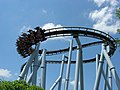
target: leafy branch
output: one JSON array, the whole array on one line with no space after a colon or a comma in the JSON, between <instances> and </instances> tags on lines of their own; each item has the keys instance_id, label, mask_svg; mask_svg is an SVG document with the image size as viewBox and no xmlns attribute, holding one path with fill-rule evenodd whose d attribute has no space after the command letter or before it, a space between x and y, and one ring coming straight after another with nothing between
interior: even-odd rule
<instances>
[{"instance_id":1,"label":"leafy branch","mask_svg":"<svg viewBox=\"0 0 120 90\"><path fill-rule=\"evenodd\" d=\"M14 81L10 82L12 81L0 81L0 90L43 90L43 89L37 86L28 84L29 83L25 83L27 82L23 80L20 81L16 80Z\"/></svg>"}]
</instances>

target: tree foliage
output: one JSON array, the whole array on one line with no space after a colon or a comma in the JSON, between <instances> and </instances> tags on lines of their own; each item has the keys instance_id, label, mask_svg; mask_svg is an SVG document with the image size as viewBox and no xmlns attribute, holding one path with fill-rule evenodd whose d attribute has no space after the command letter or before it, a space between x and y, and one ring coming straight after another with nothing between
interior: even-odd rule
<instances>
[{"instance_id":1,"label":"tree foliage","mask_svg":"<svg viewBox=\"0 0 120 90\"><path fill-rule=\"evenodd\" d=\"M116 15L120 20L120 9L119 7L116 11Z\"/></svg>"},{"instance_id":2,"label":"tree foliage","mask_svg":"<svg viewBox=\"0 0 120 90\"><path fill-rule=\"evenodd\" d=\"M116 15L120 20L120 9L119 7L116 11ZM120 39L118 38L116 38L116 42L118 47L120 47ZM120 35L120 28L118 28L117 31Z\"/></svg>"},{"instance_id":3,"label":"tree foliage","mask_svg":"<svg viewBox=\"0 0 120 90\"><path fill-rule=\"evenodd\" d=\"M22 80L20 81L17 80L15 81L10 82L12 81L0 81L0 90L43 90L43 89L37 86L28 84L29 83L25 83L27 82Z\"/></svg>"}]
</instances>

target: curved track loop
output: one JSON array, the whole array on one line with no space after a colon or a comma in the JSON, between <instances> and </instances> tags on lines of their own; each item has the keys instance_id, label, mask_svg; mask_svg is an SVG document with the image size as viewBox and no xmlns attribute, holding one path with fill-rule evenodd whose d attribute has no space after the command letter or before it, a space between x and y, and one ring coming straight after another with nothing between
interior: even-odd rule
<instances>
[{"instance_id":1,"label":"curved track loop","mask_svg":"<svg viewBox=\"0 0 120 90\"><path fill-rule=\"evenodd\" d=\"M81 27L60 27L58 28L54 28L45 30L45 38L48 38L46 39L51 38L59 37L68 36L73 36L73 37L77 36L81 36L95 38L101 40L101 41L90 43L83 45L83 47L87 46L86 47L93 45L99 44L104 42L105 44L109 45L110 49L110 51L108 53L111 57L114 53L116 49L116 44L115 39L108 34L98 30L89 28ZM68 48L65 49L53 51L48 51L47 54L56 54L54 53L58 54L59 53L68 51ZM73 47L73 51L75 48L77 47Z\"/></svg>"},{"instance_id":2,"label":"curved track loop","mask_svg":"<svg viewBox=\"0 0 120 90\"><path fill-rule=\"evenodd\" d=\"M40 37L45 36L42 38L38 38L38 40L42 42L43 41L50 38L60 37L69 36L73 36L73 38L77 36L81 36L93 38L98 39L98 41L89 43L82 45L83 48L89 47L95 45L101 44L104 43L110 47L109 53L108 51L109 56L112 56L114 53L116 49L116 43L113 37L112 37L108 34L98 30L84 27L63 27L55 28L44 30L44 33L41 28L37 27L39 32L40 29L42 31L42 35L41 33L42 36L38 35L40 36L38 37ZM49 55L54 55L64 53L69 51L69 47L67 48L57 50L47 51L46 54ZM95 58L87 60L84 60L85 63L91 62L94 62L95 60ZM35 43L33 44L31 44L29 48L33 50L32 47L32 45L37 44ZM78 49L77 48L77 46L75 46L71 49L74 50ZM39 54L43 53L42 52L42 50L39 50ZM48 63L52 62L50 63L56 62L54 61L48 61ZM57 62L55 63L59 63L62 61L57 61L59 62L55 61ZM32 53L28 53L30 54L25 56L26 57L28 56ZM28 43L23 42L21 43L25 43L25 45ZM34 33L38 34L37 32ZM35 38L32 40L37 39ZM75 63L75 61L72 62ZM28 35L30 35L29 33ZM35 37L37 36L33 36ZM17 48L19 48L18 46ZM42 40L43 39L45 40ZM18 44L18 41L17 42Z\"/></svg>"}]
</instances>

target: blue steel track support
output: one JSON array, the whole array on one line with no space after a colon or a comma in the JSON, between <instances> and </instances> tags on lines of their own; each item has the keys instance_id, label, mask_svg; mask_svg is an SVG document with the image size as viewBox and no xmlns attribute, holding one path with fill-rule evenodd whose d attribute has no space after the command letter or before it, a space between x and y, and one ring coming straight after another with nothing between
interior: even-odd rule
<instances>
[{"instance_id":1,"label":"blue steel track support","mask_svg":"<svg viewBox=\"0 0 120 90\"><path fill-rule=\"evenodd\" d=\"M43 53L41 65L41 86L40 84L41 88L45 89L46 79L46 49L43 49Z\"/></svg>"},{"instance_id":2,"label":"blue steel track support","mask_svg":"<svg viewBox=\"0 0 120 90\"><path fill-rule=\"evenodd\" d=\"M60 76L59 76L50 89L50 90L54 90L55 87L59 82L61 78Z\"/></svg>"},{"instance_id":3,"label":"blue steel track support","mask_svg":"<svg viewBox=\"0 0 120 90\"><path fill-rule=\"evenodd\" d=\"M107 62L111 72L115 81L118 88L118 90L120 90L120 80L116 72L115 68L112 63L110 58L109 55L108 55L106 50L103 50L103 53L105 58Z\"/></svg>"},{"instance_id":4,"label":"blue steel track support","mask_svg":"<svg viewBox=\"0 0 120 90\"><path fill-rule=\"evenodd\" d=\"M112 74L109 68L109 77L108 75L109 83L112 90Z\"/></svg>"},{"instance_id":5,"label":"blue steel track support","mask_svg":"<svg viewBox=\"0 0 120 90\"><path fill-rule=\"evenodd\" d=\"M65 85L65 90L68 90L69 81L70 71L71 62L72 54L73 41L72 39L70 42L70 46L68 58L68 62L66 74Z\"/></svg>"},{"instance_id":6,"label":"blue steel track support","mask_svg":"<svg viewBox=\"0 0 120 90\"><path fill-rule=\"evenodd\" d=\"M28 78L28 81L26 82L31 83L32 81L33 73L33 69ZM38 70L41 64L41 63L42 55L38 61L38 63L37 70ZM31 70L31 67L30 68Z\"/></svg>"},{"instance_id":7,"label":"blue steel track support","mask_svg":"<svg viewBox=\"0 0 120 90\"><path fill-rule=\"evenodd\" d=\"M103 55L103 50L105 47L106 46L102 45L102 49L100 58L99 63L98 69L97 72L96 79L94 85L94 90L99 90L99 86L101 75L101 73L103 69L104 58Z\"/></svg>"},{"instance_id":8,"label":"blue steel track support","mask_svg":"<svg viewBox=\"0 0 120 90\"><path fill-rule=\"evenodd\" d=\"M108 64L106 62L106 78L108 82ZM106 81L104 81L104 90L106 90ZM110 87L111 88L111 90L113 89ZM110 86L110 83L109 85Z\"/></svg>"},{"instance_id":9,"label":"blue steel track support","mask_svg":"<svg viewBox=\"0 0 120 90\"><path fill-rule=\"evenodd\" d=\"M63 73L64 67L64 65L65 55L63 55L62 60L62 62L60 72L60 77L61 77L59 81L58 90L61 90L62 80Z\"/></svg>"},{"instance_id":10,"label":"blue steel track support","mask_svg":"<svg viewBox=\"0 0 120 90\"><path fill-rule=\"evenodd\" d=\"M38 58L39 48L40 43L38 43L37 46L36 54L34 59L33 68L33 72L32 81L32 85L36 85L37 75L38 62Z\"/></svg>"},{"instance_id":11,"label":"blue steel track support","mask_svg":"<svg viewBox=\"0 0 120 90\"><path fill-rule=\"evenodd\" d=\"M96 54L96 77L97 75L98 68L99 64L99 61L98 54Z\"/></svg>"},{"instance_id":12,"label":"blue steel track support","mask_svg":"<svg viewBox=\"0 0 120 90\"><path fill-rule=\"evenodd\" d=\"M108 81L104 71L103 69L102 72L104 79L105 83L103 84L108 87L108 90L111 90L111 88ZM104 89L106 89L105 86Z\"/></svg>"},{"instance_id":13,"label":"blue steel track support","mask_svg":"<svg viewBox=\"0 0 120 90\"><path fill-rule=\"evenodd\" d=\"M80 73L79 75L80 71L79 73L80 67L80 59L79 61L80 57L80 50L77 50L76 61L76 66L75 73L75 77L74 90L78 90L79 78L79 77ZM79 47L78 46L78 48L79 48Z\"/></svg>"},{"instance_id":14,"label":"blue steel track support","mask_svg":"<svg viewBox=\"0 0 120 90\"><path fill-rule=\"evenodd\" d=\"M45 89L46 79L46 63L47 63L51 63L49 61L47 62L46 57L46 55L51 55L55 54L64 53L69 51L68 60L67 62L59 61L57 62L61 63L61 64L60 75L56 81L53 86L56 86L58 83L58 90L61 90L61 86L62 78L64 63L67 63L65 85L64 90L68 90L70 73L70 68L73 61L71 61L72 53L73 50L77 50L76 59L76 61L74 61L74 65L76 62L75 77L74 90L78 90L78 84L80 80L80 90L84 90L84 80L83 67L82 48L89 47L93 45L95 45L103 43L105 44L102 48L101 52L100 61L97 55L96 58L96 78L94 86L94 90L99 90L99 86L101 77L101 73L102 74L105 81L104 86L104 90L105 90L108 88L110 90L112 90L112 75L115 80L118 90L120 90L120 80L117 74L114 66L113 66L109 56L112 56L114 53L116 49L116 44L114 38L113 38L109 35L101 31L93 29L82 27L60 27L58 28L54 28L46 30L45 30L44 34L46 39L51 38L65 36L72 36L74 37L77 43L77 46L73 47L73 41L70 41L70 48L61 49L52 51L46 51L46 49L42 50L39 50L39 45L37 45L37 41L34 45L36 45L35 47L35 51L33 48L32 51L33 52L32 55L30 51L28 54L26 49L24 50L26 51L24 54L29 56L30 54L30 58L29 59L25 65L21 70L22 70L18 78L18 80L27 79L28 83L30 83L36 85L37 76L37 72L40 66L41 72L41 77L40 86ZM79 39L79 36L83 36L92 38L99 39L99 41L85 44L81 45L81 43ZM104 72L103 67L104 61L105 59L107 63L106 66L106 72ZM86 63L93 62L95 61L95 58L87 60L86 59ZM107 52L105 45L108 45L110 50ZM38 60L39 53L41 56L41 60ZM27 71L29 70L32 65L32 72ZM25 45L27 45L25 41L21 43L25 43ZM109 79L108 78L108 71L109 73ZM77 35L77 37L75 37L73 36ZM30 47L31 48L32 48L32 44ZM54 63L56 62L54 61L53 61ZM29 73L29 78L28 76ZM29 47L27 48L29 49ZM25 54L26 52L27 54ZM108 83L108 79L109 81Z\"/></svg>"},{"instance_id":15,"label":"blue steel track support","mask_svg":"<svg viewBox=\"0 0 120 90\"><path fill-rule=\"evenodd\" d=\"M61 90L62 78L64 66L64 63L65 55L63 55L62 60L60 72L60 76L58 78L55 82L50 89L50 90L54 90L55 87L58 83L58 90Z\"/></svg>"},{"instance_id":16,"label":"blue steel track support","mask_svg":"<svg viewBox=\"0 0 120 90\"><path fill-rule=\"evenodd\" d=\"M38 47L36 47L34 51L31 55L28 61L24 67L18 78L18 80L20 80L24 79L25 76L28 71L30 66L31 66L34 59L36 55Z\"/></svg>"},{"instance_id":17,"label":"blue steel track support","mask_svg":"<svg viewBox=\"0 0 120 90\"><path fill-rule=\"evenodd\" d=\"M77 37L75 38L78 45L78 47L76 59L76 66L75 77L75 81L74 90L78 90L79 78L79 74L80 76L80 90L84 90L84 80L83 67L82 53L82 47L81 43L79 39L79 37Z\"/></svg>"},{"instance_id":18,"label":"blue steel track support","mask_svg":"<svg viewBox=\"0 0 120 90\"><path fill-rule=\"evenodd\" d=\"M108 64L106 62L106 76L107 82L109 85L108 90L110 88L112 90L112 88L108 80L108 70L109 72L108 68ZM107 86L105 79L104 82L104 90L108 89L107 88L106 86ZM106 47L107 52L109 52L110 48L111 47L107 46ZM107 36L108 38L108 35Z\"/></svg>"}]
</instances>

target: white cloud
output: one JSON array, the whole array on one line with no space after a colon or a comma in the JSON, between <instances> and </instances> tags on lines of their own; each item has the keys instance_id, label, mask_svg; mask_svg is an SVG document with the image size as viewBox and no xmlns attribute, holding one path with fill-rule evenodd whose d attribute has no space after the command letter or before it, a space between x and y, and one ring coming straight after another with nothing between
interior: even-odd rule
<instances>
[{"instance_id":1,"label":"white cloud","mask_svg":"<svg viewBox=\"0 0 120 90\"><path fill-rule=\"evenodd\" d=\"M94 0L94 1L99 7L107 0Z\"/></svg>"},{"instance_id":2,"label":"white cloud","mask_svg":"<svg viewBox=\"0 0 120 90\"><path fill-rule=\"evenodd\" d=\"M116 6L118 3L118 1L116 0L93 0L94 2L95 3L96 3L98 7L100 7L104 4L108 4L112 6Z\"/></svg>"},{"instance_id":3,"label":"white cloud","mask_svg":"<svg viewBox=\"0 0 120 90\"><path fill-rule=\"evenodd\" d=\"M110 4L110 5L114 7L115 6L117 6L119 2L116 0L107 0Z\"/></svg>"},{"instance_id":4,"label":"white cloud","mask_svg":"<svg viewBox=\"0 0 120 90\"><path fill-rule=\"evenodd\" d=\"M6 69L0 69L0 75L1 77L8 78L12 76L11 71L10 71Z\"/></svg>"},{"instance_id":5,"label":"white cloud","mask_svg":"<svg viewBox=\"0 0 120 90\"><path fill-rule=\"evenodd\" d=\"M62 25L58 24L50 23L46 23L48 24L44 24L42 27L43 29L52 29L51 31L52 32L53 31L55 31L64 30L62 29L67 30L64 28L57 29L53 29L52 28L64 27ZM48 39L50 40L61 39L61 40L68 41L70 39L67 37L57 37L53 38Z\"/></svg>"},{"instance_id":6,"label":"white cloud","mask_svg":"<svg viewBox=\"0 0 120 90\"><path fill-rule=\"evenodd\" d=\"M50 23L46 23L48 24L45 24L41 27L44 29L49 29L53 28L64 27L62 25L58 24ZM26 32L30 29L32 29L31 26L23 26L22 28L21 26L20 33L25 32ZM57 30L62 30L60 29L55 29ZM44 9L43 12L46 12ZM54 32L56 30L54 29L53 29Z\"/></svg>"},{"instance_id":7,"label":"white cloud","mask_svg":"<svg viewBox=\"0 0 120 90\"><path fill-rule=\"evenodd\" d=\"M105 7L100 10L95 10L90 13L90 18L95 21L102 20L101 18L103 18L107 13L108 7Z\"/></svg>"},{"instance_id":8,"label":"white cloud","mask_svg":"<svg viewBox=\"0 0 120 90\"><path fill-rule=\"evenodd\" d=\"M48 24L44 24L42 28L45 29L49 29L54 28L63 27L63 26L59 24L55 25L54 23L46 23Z\"/></svg>"},{"instance_id":9,"label":"white cloud","mask_svg":"<svg viewBox=\"0 0 120 90\"><path fill-rule=\"evenodd\" d=\"M120 23L119 25L120 21L116 19L115 18L115 14L116 8L114 7L117 7L117 3L118 4L116 0L105 0L104 3L106 2L107 3L104 7L94 10L90 12L89 17L96 23L93 24L93 28L106 32L114 33L115 34L116 33L118 28L120 28ZM97 1L99 0L94 0L94 2Z\"/></svg>"},{"instance_id":10,"label":"white cloud","mask_svg":"<svg viewBox=\"0 0 120 90\"><path fill-rule=\"evenodd\" d=\"M109 32L115 34L116 33L118 28L120 28L120 22L118 20L115 24L111 25L107 25L107 24L103 22L94 24L93 27L94 28L101 30L105 32Z\"/></svg>"}]
</instances>

